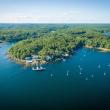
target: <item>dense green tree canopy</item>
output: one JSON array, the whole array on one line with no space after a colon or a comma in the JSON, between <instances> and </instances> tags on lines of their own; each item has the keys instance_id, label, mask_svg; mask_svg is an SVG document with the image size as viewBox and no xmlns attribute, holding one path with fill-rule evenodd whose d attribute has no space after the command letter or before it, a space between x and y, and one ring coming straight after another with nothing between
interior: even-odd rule
<instances>
[{"instance_id":1,"label":"dense green tree canopy","mask_svg":"<svg viewBox=\"0 0 110 110\"><path fill-rule=\"evenodd\" d=\"M9 24L4 24L6 25L0 25L0 40L15 42L19 41L21 41L17 43L9 50L9 54L14 58L21 59L26 59L24 58L33 55L39 55L42 60L46 60L47 55L48 56L55 60L59 58L60 58L64 57L65 53L69 55L74 53L74 50L84 46L88 47L90 46L96 48L100 48L98 47L110 49L110 38L103 33L110 32L110 25L104 24L61 24L23 24L19 25L17 24L13 25Z\"/></svg>"}]
</instances>

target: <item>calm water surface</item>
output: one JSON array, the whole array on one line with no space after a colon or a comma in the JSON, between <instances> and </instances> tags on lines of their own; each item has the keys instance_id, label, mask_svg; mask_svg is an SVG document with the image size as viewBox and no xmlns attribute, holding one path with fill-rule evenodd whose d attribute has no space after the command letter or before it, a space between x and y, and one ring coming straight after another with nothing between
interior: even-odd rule
<instances>
[{"instance_id":1,"label":"calm water surface","mask_svg":"<svg viewBox=\"0 0 110 110\"><path fill-rule=\"evenodd\" d=\"M32 69L31 68L27 68L21 65L11 61L7 58L6 54L7 50L14 44L6 43L1 43L0 46L0 110L47 110L45 109L52 110L86 110L101 109L106 110L110 108L110 53L97 52L99 51L92 49L82 49L78 50L76 54L75 54L65 61L60 62L53 64L48 64L43 66L47 68L45 71L41 72L32 71Z\"/></svg>"}]
</instances>

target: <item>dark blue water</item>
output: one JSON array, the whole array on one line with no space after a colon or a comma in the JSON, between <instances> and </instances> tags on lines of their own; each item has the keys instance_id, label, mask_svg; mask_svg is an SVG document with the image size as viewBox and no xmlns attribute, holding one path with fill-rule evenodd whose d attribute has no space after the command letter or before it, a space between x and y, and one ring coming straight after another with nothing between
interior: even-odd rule
<instances>
[{"instance_id":1,"label":"dark blue water","mask_svg":"<svg viewBox=\"0 0 110 110\"><path fill-rule=\"evenodd\" d=\"M50 64L44 65L47 69L46 70L42 72L36 72L31 70L33 69L24 67L24 66L11 61L7 58L6 53L8 49L12 44L6 43L2 43L4 44L0 44L0 98L0 110L93 110L98 109L109 110L110 106L110 53L103 53L93 49L86 49L86 48L78 50L77 53L72 56L64 62L59 62L54 64ZM68 75L67 73L68 70Z\"/></svg>"}]
</instances>

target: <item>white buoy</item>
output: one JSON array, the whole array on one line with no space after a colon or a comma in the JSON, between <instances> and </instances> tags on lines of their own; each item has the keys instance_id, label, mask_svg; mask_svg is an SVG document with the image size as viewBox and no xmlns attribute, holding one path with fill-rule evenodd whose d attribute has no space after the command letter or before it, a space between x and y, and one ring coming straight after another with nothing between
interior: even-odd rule
<instances>
[{"instance_id":1,"label":"white buoy","mask_svg":"<svg viewBox=\"0 0 110 110\"><path fill-rule=\"evenodd\" d=\"M106 76L106 73L104 71L104 76Z\"/></svg>"},{"instance_id":2,"label":"white buoy","mask_svg":"<svg viewBox=\"0 0 110 110\"><path fill-rule=\"evenodd\" d=\"M51 77L53 77L53 74L50 74Z\"/></svg>"}]
</instances>

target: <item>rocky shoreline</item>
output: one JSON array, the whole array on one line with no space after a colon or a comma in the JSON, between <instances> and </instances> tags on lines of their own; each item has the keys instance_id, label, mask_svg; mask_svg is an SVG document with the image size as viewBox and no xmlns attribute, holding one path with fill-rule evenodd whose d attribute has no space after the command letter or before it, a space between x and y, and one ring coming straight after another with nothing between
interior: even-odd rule
<instances>
[{"instance_id":1,"label":"rocky shoreline","mask_svg":"<svg viewBox=\"0 0 110 110\"><path fill-rule=\"evenodd\" d=\"M26 60L14 58L13 56L8 53L7 55L10 60L14 61L19 64L21 64L27 66L32 66L36 64L34 61L30 60L29 62ZM40 62L42 65L45 64L50 63L54 63L59 61L63 61L72 55L69 55L64 58L62 57L63 58L58 58L54 60L48 61L41 60Z\"/></svg>"}]
</instances>

